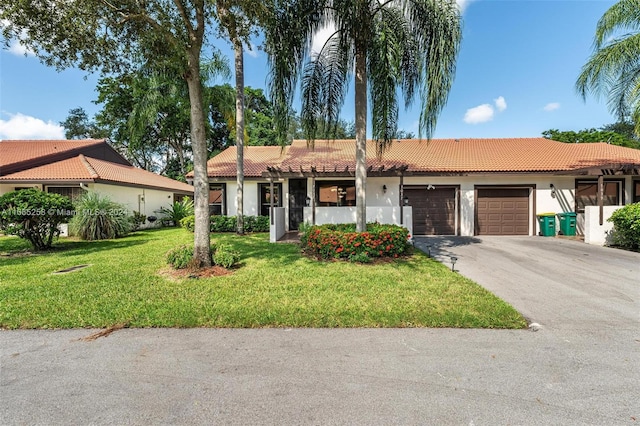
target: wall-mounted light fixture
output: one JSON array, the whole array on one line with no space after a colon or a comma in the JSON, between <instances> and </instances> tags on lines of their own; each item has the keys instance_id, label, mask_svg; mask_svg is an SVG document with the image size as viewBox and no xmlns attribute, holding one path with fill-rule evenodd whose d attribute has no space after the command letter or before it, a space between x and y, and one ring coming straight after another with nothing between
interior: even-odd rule
<instances>
[{"instance_id":1,"label":"wall-mounted light fixture","mask_svg":"<svg viewBox=\"0 0 640 426\"><path fill-rule=\"evenodd\" d=\"M432 190L435 189L435 186L431 184L428 184L426 189L428 190Z\"/></svg>"},{"instance_id":2,"label":"wall-mounted light fixture","mask_svg":"<svg viewBox=\"0 0 640 426\"><path fill-rule=\"evenodd\" d=\"M386 193L387 191L387 186L385 185L383 185L382 188L383 193Z\"/></svg>"},{"instance_id":3,"label":"wall-mounted light fixture","mask_svg":"<svg viewBox=\"0 0 640 426\"><path fill-rule=\"evenodd\" d=\"M556 189L553 183L550 184L551 192L551 197L554 198L556 197Z\"/></svg>"},{"instance_id":4,"label":"wall-mounted light fixture","mask_svg":"<svg viewBox=\"0 0 640 426\"><path fill-rule=\"evenodd\" d=\"M409 198L406 196L405 195L403 199L403 203L405 206L409 205Z\"/></svg>"},{"instance_id":5,"label":"wall-mounted light fixture","mask_svg":"<svg viewBox=\"0 0 640 426\"><path fill-rule=\"evenodd\" d=\"M311 205L311 198L308 196L307 195L305 202L305 206L308 207Z\"/></svg>"}]
</instances>

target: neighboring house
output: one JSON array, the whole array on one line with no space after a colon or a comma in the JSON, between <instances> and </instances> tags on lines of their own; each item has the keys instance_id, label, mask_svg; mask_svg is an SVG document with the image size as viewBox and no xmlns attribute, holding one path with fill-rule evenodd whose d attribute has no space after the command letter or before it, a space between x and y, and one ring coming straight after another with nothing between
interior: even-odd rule
<instances>
[{"instance_id":1,"label":"neighboring house","mask_svg":"<svg viewBox=\"0 0 640 426\"><path fill-rule=\"evenodd\" d=\"M61 194L75 199L87 190L92 190L109 196L113 201L123 204L129 209L148 216L153 215L162 207L166 207L185 196L194 196L192 186L133 166L104 140L0 140L0 195L16 190L34 187L47 192Z\"/></svg>"},{"instance_id":2,"label":"neighboring house","mask_svg":"<svg viewBox=\"0 0 640 426\"><path fill-rule=\"evenodd\" d=\"M537 213L578 212L578 234L584 230L584 210L587 205L619 206L640 200L640 151L601 143L567 144L541 138L516 138L512 139L399 140L394 142L381 158L377 158L374 143L369 141L367 152L368 177L366 187L367 220L403 224L416 235L536 235L539 231ZM301 222L318 223L355 222L355 140L318 140L314 149L307 147L306 141L295 141L288 147L246 147L244 155L244 213L248 215L268 215L271 205L283 211L285 229L297 230ZM209 160L210 204L212 213L236 215L236 148L231 147ZM604 191L598 198L598 187Z\"/></svg>"}]
</instances>

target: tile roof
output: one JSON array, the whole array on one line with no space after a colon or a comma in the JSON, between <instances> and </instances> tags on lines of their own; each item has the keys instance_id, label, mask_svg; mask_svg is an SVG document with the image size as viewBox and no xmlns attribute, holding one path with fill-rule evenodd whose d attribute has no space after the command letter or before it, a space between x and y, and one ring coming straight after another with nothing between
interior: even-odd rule
<instances>
[{"instance_id":1,"label":"tile roof","mask_svg":"<svg viewBox=\"0 0 640 426\"><path fill-rule=\"evenodd\" d=\"M105 143L105 139L90 139L86 140L6 140L0 141L0 167L6 166L32 160L37 158L50 156Z\"/></svg>"},{"instance_id":2,"label":"tile roof","mask_svg":"<svg viewBox=\"0 0 640 426\"><path fill-rule=\"evenodd\" d=\"M0 182L7 181L14 181L27 182L31 181L46 182L71 182L97 182L117 184L122 184L181 192L192 193L194 189L192 186L148 171L131 166L127 166L85 156L81 154L75 157L14 173L0 177Z\"/></svg>"},{"instance_id":3,"label":"tile roof","mask_svg":"<svg viewBox=\"0 0 640 426\"><path fill-rule=\"evenodd\" d=\"M244 175L247 177L260 177L265 170L267 165L278 164L281 160L285 158L288 147L283 148L279 146L247 146L244 150ZM233 145L214 157L208 160L207 167L209 177L235 177L237 169L237 149ZM187 177L193 178L193 172L190 172Z\"/></svg>"},{"instance_id":4,"label":"tile roof","mask_svg":"<svg viewBox=\"0 0 640 426\"><path fill-rule=\"evenodd\" d=\"M567 172L602 166L629 165L640 167L640 150L631 149L602 143L570 144L558 142L543 138L505 138L501 139L463 139L403 140L395 141L380 159L376 157L375 142L369 141L367 145L367 166L391 168L406 165L409 173L504 173ZM284 173L290 169L295 172L301 169L308 171L314 166L318 172L344 171L347 166L353 172L355 165L355 140L316 141L314 149L308 148L305 140L297 140L283 151L278 147L252 147L245 151L245 176L259 176L269 167L280 168ZM230 148L208 161L209 177L228 177L236 174L235 148Z\"/></svg>"}]
</instances>

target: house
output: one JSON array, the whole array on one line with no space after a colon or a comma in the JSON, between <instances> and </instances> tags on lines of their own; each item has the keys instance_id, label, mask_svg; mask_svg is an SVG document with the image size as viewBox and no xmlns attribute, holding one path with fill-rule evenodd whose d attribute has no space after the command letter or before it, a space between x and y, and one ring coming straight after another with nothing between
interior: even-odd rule
<instances>
[{"instance_id":1,"label":"house","mask_svg":"<svg viewBox=\"0 0 640 426\"><path fill-rule=\"evenodd\" d=\"M104 140L92 140L8 140L0 141L0 195L16 190L34 187L47 192L56 193L75 199L86 190L92 190L109 196L111 200L123 204L130 210L149 216L162 207L167 207L176 200L186 196L193 196L193 186L140 169L135 167Z\"/></svg>"},{"instance_id":2,"label":"house","mask_svg":"<svg viewBox=\"0 0 640 426\"><path fill-rule=\"evenodd\" d=\"M579 235L585 231L585 208L602 205L598 224L606 227L605 209L610 214L610 206L619 206L640 200L640 151L602 143L568 144L541 138L506 138L498 139L396 140L381 158L377 158L374 142L368 141L367 152L368 174L366 192L367 220L401 224L417 235L537 235L540 231L537 217L539 213L577 212L577 228ZM296 230L302 222L319 224L355 221L355 140L316 141L313 149L304 141L297 140L287 147L246 147L244 155L244 213L248 215L268 215L273 201L274 212L281 208L285 230ZM236 215L236 147L231 147L208 161L211 211L218 214Z\"/></svg>"}]
</instances>

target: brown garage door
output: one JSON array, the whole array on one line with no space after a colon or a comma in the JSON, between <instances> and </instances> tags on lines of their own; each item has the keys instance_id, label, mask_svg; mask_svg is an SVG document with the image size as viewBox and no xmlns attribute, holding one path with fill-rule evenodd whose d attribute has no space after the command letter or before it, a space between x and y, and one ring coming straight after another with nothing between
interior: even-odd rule
<instances>
[{"instance_id":1,"label":"brown garage door","mask_svg":"<svg viewBox=\"0 0 640 426\"><path fill-rule=\"evenodd\" d=\"M477 190L476 227L476 235L529 235L529 224L530 220L529 211L529 188L486 188Z\"/></svg>"},{"instance_id":2,"label":"brown garage door","mask_svg":"<svg viewBox=\"0 0 640 426\"><path fill-rule=\"evenodd\" d=\"M455 235L455 196L456 188L452 187L446 187L442 188L438 187L433 189L420 188L420 189L404 188L404 196L409 199L409 204L412 208L413 222L413 233L416 235Z\"/></svg>"}]
</instances>

